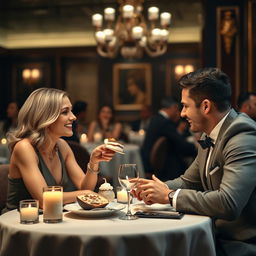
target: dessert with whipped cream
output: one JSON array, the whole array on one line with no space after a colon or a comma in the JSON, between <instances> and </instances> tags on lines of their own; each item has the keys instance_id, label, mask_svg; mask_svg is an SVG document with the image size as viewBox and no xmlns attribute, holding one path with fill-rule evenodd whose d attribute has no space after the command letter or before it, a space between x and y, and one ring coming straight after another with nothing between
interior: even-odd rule
<instances>
[{"instance_id":1,"label":"dessert with whipped cream","mask_svg":"<svg viewBox=\"0 0 256 256\"><path fill-rule=\"evenodd\" d=\"M104 144L106 145L106 149L107 148L118 153L123 154L124 154L124 145L123 145L115 140L114 138L109 138L104 140Z\"/></svg>"},{"instance_id":2,"label":"dessert with whipped cream","mask_svg":"<svg viewBox=\"0 0 256 256\"><path fill-rule=\"evenodd\" d=\"M105 178L104 177L105 182L102 184L101 185L99 188L99 194L103 196L109 200L110 201L114 200L115 196L115 193L113 191L113 186L111 186L111 184L107 182Z\"/></svg>"}]
</instances>

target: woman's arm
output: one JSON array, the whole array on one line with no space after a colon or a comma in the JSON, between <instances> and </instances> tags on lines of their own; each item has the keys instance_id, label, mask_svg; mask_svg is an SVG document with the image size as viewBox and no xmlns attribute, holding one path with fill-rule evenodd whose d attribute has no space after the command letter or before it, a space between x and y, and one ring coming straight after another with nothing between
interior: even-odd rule
<instances>
[{"instance_id":1,"label":"woman's arm","mask_svg":"<svg viewBox=\"0 0 256 256\"><path fill-rule=\"evenodd\" d=\"M119 123L115 123L112 131L105 134L107 135L104 137L113 138L114 138L118 140L120 138L122 129L122 124L118 122Z\"/></svg>"},{"instance_id":2,"label":"woman's arm","mask_svg":"<svg viewBox=\"0 0 256 256\"><path fill-rule=\"evenodd\" d=\"M47 186L46 182L39 169L38 164L38 158L36 153L33 147L28 139L24 139L18 142L17 142L14 148L11 156L10 165L9 178L22 178L25 185L28 191L34 199L40 200L38 201L41 208L43 204L43 187Z\"/></svg>"}]
</instances>

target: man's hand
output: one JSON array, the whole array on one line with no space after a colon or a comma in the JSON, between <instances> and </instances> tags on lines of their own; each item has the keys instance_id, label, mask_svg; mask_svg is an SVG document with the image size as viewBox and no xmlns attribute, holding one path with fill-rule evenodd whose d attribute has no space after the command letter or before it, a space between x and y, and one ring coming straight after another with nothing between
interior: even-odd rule
<instances>
[{"instance_id":1,"label":"man's hand","mask_svg":"<svg viewBox=\"0 0 256 256\"><path fill-rule=\"evenodd\" d=\"M139 179L136 186L136 190L132 192L139 200L143 200L146 204L160 203L164 204L169 203L168 193L172 191L168 188L166 184L161 181L154 175L152 175L152 180L143 179Z\"/></svg>"}]
</instances>

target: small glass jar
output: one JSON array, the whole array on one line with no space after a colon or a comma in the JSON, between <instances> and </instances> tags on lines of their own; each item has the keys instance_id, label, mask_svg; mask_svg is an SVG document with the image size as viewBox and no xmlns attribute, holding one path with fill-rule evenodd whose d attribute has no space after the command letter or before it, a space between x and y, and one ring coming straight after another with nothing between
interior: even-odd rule
<instances>
[{"instance_id":1,"label":"small glass jar","mask_svg":"<svg viewBox=\"0 0 256 256\"><path fill-rule=\"evenodd\" d=\"M106 179L104 177L105 182L99 187L99 194L103 196L108 199L109 202L113 201L115 198L115 192L114 194L113 187L109 184L111 183L107 183Z\"/></svg>"}]
</instances>

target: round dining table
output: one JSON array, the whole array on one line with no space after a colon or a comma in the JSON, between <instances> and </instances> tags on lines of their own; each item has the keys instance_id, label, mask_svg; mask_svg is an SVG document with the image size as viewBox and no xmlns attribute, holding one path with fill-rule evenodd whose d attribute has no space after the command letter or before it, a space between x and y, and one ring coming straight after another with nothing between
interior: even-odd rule
<instances>
[{"instance_id":1,"label":"round dining table","mask_svg":"<svg viewBox=\"0 0 256 256\"><path fill-rule=\"evenodd\" d=\"M48 224L43 222L41 214L37 224L19 224L19 213L16 209L0 216L0 256L7 256L69 256L168 256L172 255L177 256L216 256L215 249L214 239L212 231L212 222L210 218L205 216L191 215L184 215L183 219L145 218L141 218L134 220L122 220L118 217L125 212L119 211L110 216L97 218L84 217L70 212L64 213L63 222L55 224Z\"/></svg>"}]
</instances>

